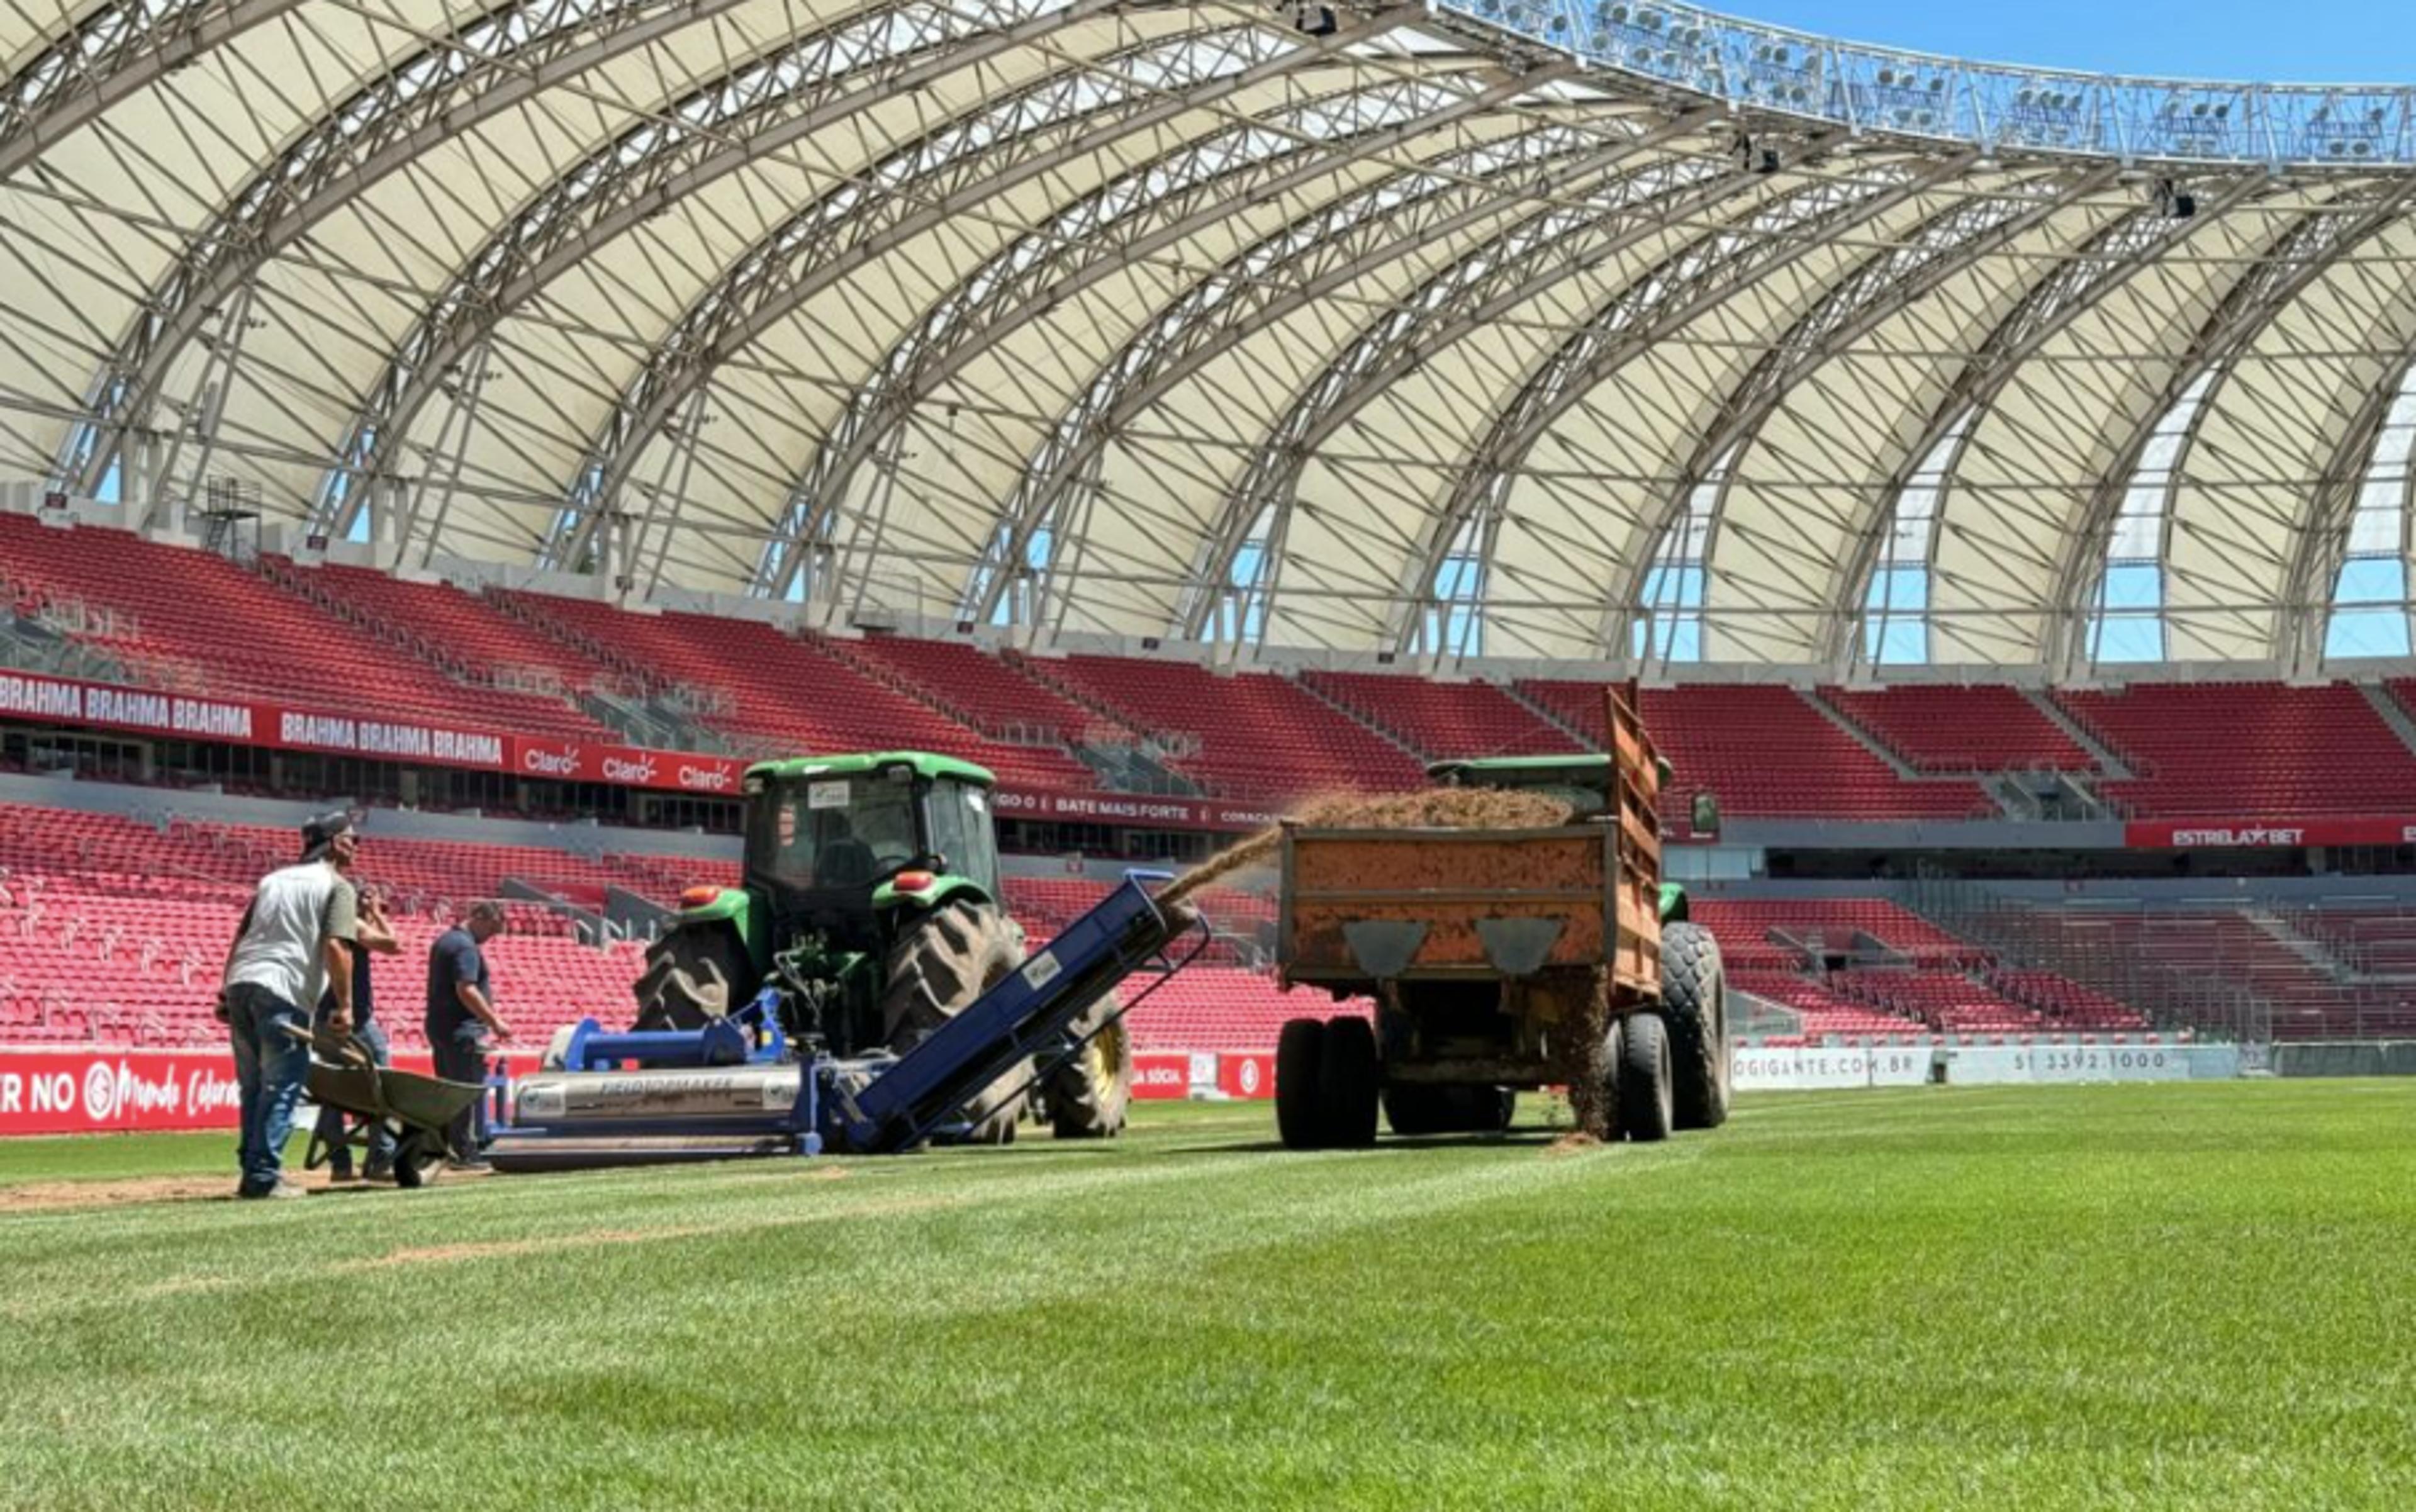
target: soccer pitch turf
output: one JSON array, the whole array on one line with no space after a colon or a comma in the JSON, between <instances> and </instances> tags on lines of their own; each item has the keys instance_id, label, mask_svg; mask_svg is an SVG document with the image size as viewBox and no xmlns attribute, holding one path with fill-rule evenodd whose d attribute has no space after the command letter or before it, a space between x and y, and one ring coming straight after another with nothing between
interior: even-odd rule
<instances>
[{"instance_id":1,"label":"soccer pitch turf","mask_svg":"<svg viewBox=\"0 0 2416 1512\"><path fill-rule=\"evenodd\" d=\"M268 1204L197 1202L0 1211L0 1506L569 1508L1669 1508L2411 1507L2416 1487L2416 1082L2266 1082L1774 1096L1744 1100L1730 1127L1654 1146L1550 1152L1549 1132L1297 1156L1275 1150L1265 1106L1143 1106L1127 1139L898 1157L481 1181ZM232 1169L224 1137L0 1144L0 1187Z\"/></svg>"}]
</instances>

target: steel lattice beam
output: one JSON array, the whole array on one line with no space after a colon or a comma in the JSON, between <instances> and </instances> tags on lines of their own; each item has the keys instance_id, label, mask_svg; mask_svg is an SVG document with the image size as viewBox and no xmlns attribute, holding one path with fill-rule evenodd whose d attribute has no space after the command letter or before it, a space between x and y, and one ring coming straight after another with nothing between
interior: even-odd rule
<instances>
[{"instance_id":1,"label":"steel lattice beam","mask_svg":"<svg viewBox=\"0 0 2416 1512\"><path fill-rule=\"evenodd\" d=\"M621 395L600 433L583 498L573 499L573 516L607 514L649 438L722 364L816 295L954 215L1106 148L1118 139L1167 125L1202 107L1337 55L1401 23L1402 13L1390 10L1307 44L1255 25L1190 34L1170 42L1156 42L994 100L887 158L855 182L805 208L755 246L696 302ZM1099 73L1145 63L1153 80L1103 83ZM566 540L594 526L573 526Z\"/></svg>"},{"instance_id":2,"label":"steel lattice beam","mask_svg":"<svg viewBox=\"0 0 2416 1512\"><path fill-rule=\"evenodd\" d=\"M2170 471L2178 481L2200 427L2227 383L2237 357L2250 347L2308 286L2323 275L2335 256L2350 250L2393 224L2416 189L2413 182L2374 195L2369 203L2337 203L2311 212L2291 227L2237 280L2171 367L2158 397L2140 415L2101 475L2076 528L2067 533L2058 567L2054 596L2064 643L2050 661L2075 671L2085 657L2085 610L2130 481L2159 423L2202 372L2215 372Z\"/></svg>"},{"instance_id":3,"label":"steel lattice beam","mask_svg":"<svg viewBox=\"0 0 2416 1512\"><path fill-rule=\"evenodd\" d=\"M561 81L745 3L740 0L527 0L476 18L443 41L402 59L330 111L243 184L209 222L190 234L185 252L142 300L142 313L94 380L96 421L70 438L58 471L89 491L116 458L128 430L143 425L167 375L211 312L319 222L424 153L533 98Z\"/></svg>"},{"instance_id":4,"label":"steel lattice beam","mask_svg":"<svg viewBox=\"0 0 2416 1512\"><path fill-rule=\"evenodd\" d=\"M597 249L708 184L873 107L899 91L912 90L1122 6L1125 0L1079 0L1044 11L1032 0L992 0L974 21L956 8L918 1L850 16L803 38L775 59L721 77L592 153L490 236L399 341L353 423L340 467L359 477L392 472L413 421L451 369L508 315ZM340 514L320 523L333 535L346 531L367 491L348 487Z\"/></svg>"},{"instance_id":5,"label":"steel lattice beam","mask_svg":"<svg viewBox=\"0 0 2416 1512\"><path fill-rule=\"evenodd\" d=\"M2298 535L2288 576L2275 655L2287 677L2311 677L2320 673L2330 623L2333 584L2346 558L2348 537L2372 454L2410 369L2405 361L2386 368L2384 380L2368 388L2339 441L2309 503L2306 523ZM2407 507L2408 480L2402 479L2402 508Z\"/></svg>"},{"instance_id":6,"label":"steel lattice beam","mask_svg":"<svg viewBox=\"0 0 2416 1512\"><path fill-rule=\"evenodd\" d=\"M236 36L298 8L302 0L173 0L157 8L128 0L104 0L82 16L34 59L8 75L0 100L0 181L14 175L53 145L95 120L107 110Z\"/></svg>"},{"instance_id":7,"label":"steel lattice beam","mask_svg":"<svg viewBox=\"0 0 2416 1512\"><path fill-rule=\"evenodd\" d=\"M1448 544L1476 509L1487 507L1535 442L1562 414L1619 367L1739 293L1811 253L1828 236L1868 222L1954 172L1955 165L1940 163L1918 172L1904 167L1874 166L1866 178L1817 179L1766 202L1742 226L1699 238L1626 287L1562 340L1498 411L1466 463L1445 516L1434 522L1433 534ZM1405 644L1414 623L1414 606L1404 603L1395 627L1396 644Z\"/></svg>"},{"instance_id":8,"label":"steel lattice beam","mask_svg":"<svg viewBox=\"0 0 2416 1512\"><path fill-rule=\"evenodd\" d=\"M1442 79L1360 86L1290 113L1302 119L1276 132L1247 125L1144 164L1092 194L985 264L929 313L910 336L896 344L824 440L791 494L781 526L758 572L756 592L787 593L799 567L794 543L820 537L854 472L911 410L973 359L1046 311L1130 264L1163 251L1224 219L1337 174L1344 168L1500 106L1559 74L1552 70L1505 76L1494 68L1460 85ZM1300 129L1311 117L1341 122L1313 136Z\"/></svg>"},{"instance_id":9,"label":"steel lattice beam","mask_svg":"<svg viewBox=\"0 0 2416 1512\"><path fill-rule=\"evenodd\" d=\"M1436 352L1442 351L1562 280L1594 270L1656 234L1717 204L1754 178L1743 167L1719 172L1701 160L1678 159L1615 180L1611 203L1546 211L1479 244L1362 332L1293 395L1272 433L1258 446L1226 507L1231 519L1253 523L1271 509L1281 509L1295 495L1299 476L1318 447L1382 393ZM1213 583L1231 574L1231 556L1210 559L1203 577Z\"/></svg>"},{"instance_id":10,"label":"steel lattice beam","mask_svg":"<svg viewBox=\"0 0 2416 1512\"><path fill-rule=\"evenodd\" d=\"M2110 183L2116 173L2111 167L2070 173L2048 173L1997 196L1959 200L1897 243L1873 255L1789 327L1734 388L1676 474L1660 510L1643 538L1653 543L1685 512L1694 492L1734 448L1740 456L1752 446L1770 417L1808 375L1937 288ZM1722 504L1738 470L1730 465L1720 486ZM1430 551L1424 583L1440 567L1441 555ZM1496 504L1509 478L1502 475L1495 479Z\"/></svg>"},{"instance_id":11,"label":"steel lattice beam","mask_svg":"<svg viewBox=\"0 0 2416 1512\"><path fill-rule=\"evenodd\" d=\"M1027 464L1004 512L1004 560L1017 560L1109 440L1171 388L1255 332L1380 267L1499 216L1523 197L1554 195L1583 183L1638 150L1634 138L1605 146L1583 131L1554 129L1473 151L1431 171L1414 171L1367 189L1261 238L1194 284L1118 351ZM993 612L1004 574L992 573L982 593L981 613Z\"/></svg>"},{"instance_id":12,"label":"steel lattice beam","mask_svg":"<svg viewBox=\"0 0 2416 1512\"><path fill-rule=\"evenodd\" d=\"M1986 411L2031 354L2155 263L2167 245L2182 245L2254 192L2261 180L2245 175L2228 183L2220 196L2191 219L2178 220L2153 205L2125 215L2096 233L2081 249L2055 261L1960 369L1892 473L1867 501L1828 598L1832 603L1850 603L1870 574L1895 502L1914 473L1968 412ZM1854 656L1854 621L1850 612L1834 621L1826 659L1836 666L1850 665ZM1951 494L1955 471L1979 422L1972 420L1941 474L1941 492ZM1643 579L1640 570L1632 579L1631 597Z\"/></svg>"}]
</instances>

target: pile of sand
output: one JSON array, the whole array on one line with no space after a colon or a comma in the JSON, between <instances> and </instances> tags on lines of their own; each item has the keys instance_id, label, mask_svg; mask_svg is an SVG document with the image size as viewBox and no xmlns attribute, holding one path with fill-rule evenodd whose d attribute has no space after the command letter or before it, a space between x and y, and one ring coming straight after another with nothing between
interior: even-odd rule
<instances>
[{"instance_id":1,"label":"pile of sand","mask_svg":"<svg viewBox=\"0 0 2416 1512\"><path fill-rule=\"evenodd\" d=\"M1567 823L1575 812L1569 803L1539 794L1476 789L1439 788L1412 793L1382 794L1337 794L1305 800L1287 815L1288 821L1307 827L1351 829L1417 828L1547 828ZM1233 872L1267 862L1279 846L1280 828L1261 830L1181 874L1160 895L1163 901L1173 903Z\"/></svg>"}]
</instances>

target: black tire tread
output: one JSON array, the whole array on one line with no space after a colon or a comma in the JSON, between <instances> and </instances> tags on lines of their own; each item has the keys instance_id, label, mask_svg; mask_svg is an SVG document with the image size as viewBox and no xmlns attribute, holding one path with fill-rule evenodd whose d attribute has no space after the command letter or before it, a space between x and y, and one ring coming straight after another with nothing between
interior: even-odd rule
<instances>
[{"instance_id":1,"label":"black tire tread","mask_svg":"<svg viewBox=\"0 0 2416 1512\"><path fill-rule=\"evenodd\" d=\"M1703 927L1681 920L1664 927L1662 941L1662 1004L1674 1075L1675 1126L1680 1129L1715 1128L1726 1123L1730 1103L1732 1049L1729 1037L1725 969L1716 939Z\"/></svg>"},{"instance_id":2,"label":"black tire tread","mask_svg":"<svg viewBox=\"0 0 2416 1512\"><path fill-rule=\"evenodd\" d=\"M899 1053L919 1043L977 999L986 989L1023 963L1022 933L992 904L959 901L940 906L898 939L890 955L881 1015L886 1047ZM1029 1063L1011 1068L975 1098L965 1111L985 1113L969 1137L971 1143L1011 1143L1022 1111L1022 1096L1015 1091L1029 1078Z\"/></svg>"},{"instance_id":3,"label":"black tire tread","mask_svg":"<svg viewBox=\"0 0 2416 1512\"><path fill-rule=\"evenodd\" d=\"M1625 1016L1617 1066L1616 1107L1619 1130L1634 1142L1655 1142L1669 1137L1674 1119L1671 1062L1666 1023L1658 1013L1638 1011Z\"/></svg>"}]
</instances>

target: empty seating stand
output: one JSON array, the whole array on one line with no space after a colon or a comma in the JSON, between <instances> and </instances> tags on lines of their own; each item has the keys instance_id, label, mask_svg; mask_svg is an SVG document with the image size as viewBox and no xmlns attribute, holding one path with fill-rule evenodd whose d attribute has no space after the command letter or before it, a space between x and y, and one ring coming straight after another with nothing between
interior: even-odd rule
<instances>
[{"instance_id":1,"label":"empty seating stand","mask_svg":"<svg viewBox=\"0 0 2416 1512\"><path fill-rule=\"evenodd\" d=\"M2010 688L1912 686L1878 691L1822 690L1829 703L1920 772L1940 774L2047 770L2086 773L2094 767L2090 754L2019 692Z\"/></svg>"},{"instance_id":2,"label":"empty seating stand","mask_svg":"<svg viewBox=\"0 0 2416 1512\"><path fill-rule=\"evenodd\" d=\"M138 685L465 728L594 739L603 730L557 697L532 696L454 680L407 651L383 643L368 628L338 618L235 563L202 551L146 542L130 534L87 527L64 531L15 514L0 513L0 577L12 588L19 612L47 612L64 632L114 659Z\"/></svg>"},{"instance_id":3,"label":"empty seating stand","mask_svg":"<svg viewBox=\"0 0 2416 1512\"><path fill-rule=\"evenodd\" d=\"M1789 688L1752 686L1649 688L1641 693L1644 720L1674 772L1663 804L1665 826L1685 835L1693 794L1714 794L1726 817L1820 817L1865 821L1987 817L1997 812L1976 783L1908 781ZM1600 723L1604 684L1528 680L1518 688L1576 729Z\"/></svg>"},{"instance_id":4,"label":"empty seating stand","mask_svg":"<svg viewBox=\"0 0 2416 1512\"><path fill-rule=\"evenodd\" d=\"M1431 759L1473 758L1512 754L1563 754L1600 748L1600 739L1582 744L1499 688L1481 682L1439 683L1404 675L1312 671L1304 673L1301 681ZM1600 730L1606 719L1598 705L1590 723L1579 728Z\"/></svg>"},{"instance_id":5,"label":"empty seating stand","mask_svg":"<svg viewBox=\"0 0 2416 1512\"><path fill-rule=\"evenodd\" d=\"M2060 703L2133 765L2134 780L2103 782L2101 791L2142 817L2223 819L2246 823L2324 815L2388 815L2416 812L2416 758L2354 686L2303 687L2237 684L2137 685L2116 691L2059 693Z\"/></svg>"},{"instance_id":6,"label":"empty seating stand","mask_svg":"<svg viewBox=\"0 0 2416 1512\"><path fill-rule=\"evenodd\" d=\"M1325 703L1290 679L1270 673L1218 674L1193 663L1080 656L1042 663L1048 674L1063 680L1135 729L1168 733L1181 751L1173 764L1216 795L1266 801L1339 791L1395 791L1423 784L1423 764L1392 740Z\"/></svg>"},{"instance_id":7,"label":"empty seating stand","mask_svg":"<svg viewBox=\"0 0 2416 1512\"><path fill-rule=\"evenodd\" d=\"M857 643L840 648L760 622L686 613L643 614L592 601L519 594L505 600L535 621L551 623L565 639L690 697L698 718L728 733L740 748L759 755L815 754L891 748L926 748L974 761L989 768L1005 786L1021 789L1087 791L1096 786L1093 772L1062 746L1043 737L1034 745L992 738L905 688L851 665Z\"/></svg>"}]
</instances>

